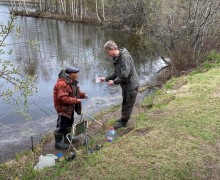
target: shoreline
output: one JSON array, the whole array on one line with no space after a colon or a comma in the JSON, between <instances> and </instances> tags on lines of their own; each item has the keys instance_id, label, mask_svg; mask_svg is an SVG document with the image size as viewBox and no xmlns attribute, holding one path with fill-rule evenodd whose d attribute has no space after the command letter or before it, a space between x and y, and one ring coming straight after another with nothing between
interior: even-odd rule
<instances>
[{"instance_id":1,"label":"shoreline","mask_svg":"<svg viewBox=\"0 0 220 180\"><path fill-rule=\"evenodd\" d=\"M42 18L49 19L60 20L72 22L84 23L88 23L99 26L102 26L102 23L98 21L94 18L87 16L82 17L82 19L78 17L73 18L75 19L69 17L66 15L51 13L43 12L30 12L26 13L25 11L10 11L10 14L14 13L13 14L16 16L23 16L37 18Z\"/></svg>"},{"instance_id":2,"label":"shoreline","mask_svg":"<svg viewBox=\"0 0 220 180\"><path fill-rule=\"evenodd\" d=\"M55 130L57 115L53 115L51 116L38 119L40 120L32 121L28 121L24 123L16 124L17 123L11 124L10 125L11 127L16 126L13 128L9 128L11 129L1 126L0 129L1 133L2 131L3 136L0 137L0 142L2 147L0 150L0 164L9 161L13 159L19 154L26 151L31 150L32 150L32 147L31 138L33 138L33 145L35 146L40 143L41 139L46 135L51 133ZM150 88L148 86L147 88L138 94L135 105L136 104L137 104L146 96L151 92L154 87ZM115 101L115 104L111 104L107 107L100 108L100 109L89 114L90 116L94 116L103 111L107 111L110 108L115 105L120 104L120 102L121 98L115 97L118 98L117 103ZM79 121L80 116L75 116L75 121L76 123L78 119Z\"/></svg>"}]
</instances>

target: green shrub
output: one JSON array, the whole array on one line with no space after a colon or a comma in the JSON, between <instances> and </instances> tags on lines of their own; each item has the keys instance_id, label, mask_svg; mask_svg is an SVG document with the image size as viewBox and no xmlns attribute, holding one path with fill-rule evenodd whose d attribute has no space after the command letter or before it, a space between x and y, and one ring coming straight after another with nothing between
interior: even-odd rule
<instances>
[{"instance_id":1,"label":"green shrub","mask_svg":"<svg viewBox=\"0 0 220 180\"><path fill-rule=\"evenodd\" d=\"M208 62L210 62L216 64L220 64L220 52L218 52L215 50L212 51L208 54L206 58Z\"/></svg>"}]
</instances>

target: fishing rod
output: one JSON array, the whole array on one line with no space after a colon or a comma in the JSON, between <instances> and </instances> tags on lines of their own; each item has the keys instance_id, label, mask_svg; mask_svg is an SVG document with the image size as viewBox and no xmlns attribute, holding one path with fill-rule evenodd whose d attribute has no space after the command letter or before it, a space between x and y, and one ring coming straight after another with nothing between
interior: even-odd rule
<instances>
[{"instance_id":1,"label":"fishing rod","mask_svg":"<svg viewBox=\"0 0 220 180\"><path fill-rule=\"evenodd\" d=\"M16 130L12 128L1 123L0 124L1 125L12 130L16 131Z\"/></svg>"},{"instance_id":2,"label":"fishing rod","mask_svg":"<svg viewBox=\"0 0 220 180\"><path fill-rule=\"evenodd\" d=\"M11 112L9 111L1 117L0 116L0 120L6 116ZM1 125L5 127L13 130L16 130L12 128L1 123L0 124Z\"/></svg>"},{"instance_id":3,"label":"fishing rod","mask_svg":"<svg viewBox=\"0 0 220 180\"><path fill-rule=\"evenodd\" d=\"M34 104L41 110L46 114L49 116L50 116L50 114L40 107L38 103L37 105L36 102L31 102Z\"/></svg>"},{"instance_id":4,"label":"fishing rod","mask_svg":"<svg viewBox=\"0 0 220 180\"><path fill-rule=\"evenodd\" d=\"M42 103L37 103L37 105L35 100L34 102L31 103L33 103L37 106L44 112L48 115L50 115L50 114L46 112L46 111L39 107L42 106L43 107L54 114L58 114L47 107L41 104Z\"/></svg>"},{"instance_id":5,"label":"fishing rod","mask_svg":"<svg viewBox=\"0 0 220 180\"><path fill-rule=\"evenodd\" d=\"M104 124L96 120L90 116L84 113L81 114L84 115L88 117L90 119L94 121L103 126L104 126Z\"/></svg>"}]
</instances>

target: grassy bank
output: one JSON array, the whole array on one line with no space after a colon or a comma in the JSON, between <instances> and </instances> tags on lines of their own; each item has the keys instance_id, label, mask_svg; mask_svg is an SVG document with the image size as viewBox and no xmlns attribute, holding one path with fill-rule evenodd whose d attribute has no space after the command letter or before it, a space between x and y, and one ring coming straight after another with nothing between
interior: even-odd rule
<instances>
[{"instance_id":1,"label":"grassy bank","mask_svg":"<svg viewBox=\"0 0 220 180\"><path fill-rule=\"evenodd\" d=\"M31 153L18 157L18 159L1 165L1 174L3 174L3 178L14 177L21 179L120 179L199 179L220 179L220 113L219 109L220 105L220 65L210 66L203 72L194 72L189 75L178 78L174 78L167 82L164 87L144 99L139 109L133 113L134 122L130 131L120 136L112 143L105 143L102 149L93 154L88 155L81 149L75 161L57 163L56 166L40 171L34 171L32 167L40 154L41 144L38 148L38 150L35 154ZM99 134L96 138L100 138L104 134ZM111 124L115 118L109 120ZM123 129L117 133L123 132Z\"/></svg>"}]
</instances>

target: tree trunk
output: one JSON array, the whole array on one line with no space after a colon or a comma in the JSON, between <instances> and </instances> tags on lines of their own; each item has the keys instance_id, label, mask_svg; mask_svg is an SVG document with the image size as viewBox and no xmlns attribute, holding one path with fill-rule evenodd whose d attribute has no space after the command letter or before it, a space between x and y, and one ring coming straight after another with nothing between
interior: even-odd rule
<instances>
[{"instance_id":1,"label":"tree trunk","mask_svg":"<svg viewBox=\"0 0 220 180\"><path fill-rule=\"evenodd\" d=\"M74 21L75 17L75 0L72 0L71 3L71 10L72 18Z\"/></svg>"},{"instance_id":2,"label":"tree trunk","mask_svg":"<svg viewBox=\"0 0 220 180\"><path fill-rule=\"evenodd\" d=\"M80 18L82 21L83 9L82 0L80 0Z\"/></svg>"},{"instance_id":3,"label":"tree trunk","mask_svg":"<svg viewBox=\"0 0 220 180\"><path fill-rule=\"evenodd\" d=\"M97 18L101 23L101 20L98 14L98 4L97 0L96 1L96 10Z\"/></svg>"},{"instance_id":4,"label":"tree trunk","mask_svg":"<svg viewBox=\"0 0 220 180\"><path fill-rule=\"evenodd\" d=\"M105 0L102 0L102 6L103 10L102 8L103 19L105 22L105 3L104 5Z\"/></svg>"},{"instance_id":5,"label":"tree trunk","mask_svg":"<svg viewBox=\"0 0 220 180\"><path fill-rule=\"evenodd\" d=\"M28 14L28 12L26 7L25 0L23 0L23 3L26 14Z\"/></svg>"}]
</instances>

